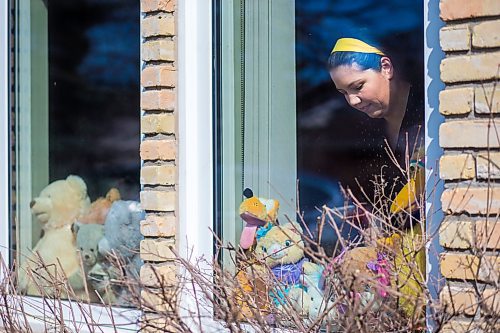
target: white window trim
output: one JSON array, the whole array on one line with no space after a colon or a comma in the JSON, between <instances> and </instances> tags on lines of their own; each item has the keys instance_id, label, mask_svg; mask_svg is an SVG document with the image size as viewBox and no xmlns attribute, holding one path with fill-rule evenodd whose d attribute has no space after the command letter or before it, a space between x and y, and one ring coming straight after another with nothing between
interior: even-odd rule
<instances>
[{"instance_id":1,"label":"white window trim","mask_svg":"<svg viewBox=\"0 0 500 333\"><path fill-rule=\"evenodd\" d=\"M178 194L179 228L177 247L181 256L194 259L203 258L209 263L213 257L213 238L210 232L213 228L214 215L213 180L214 165L213 154L213 96L212 77L213 73L212 36L212 0L199 0L197 1L179 1L177 9L177 30L179 35L178 42L178 97L178 144L179 150L178 165L179 179ZM204 332L223 332L227 330L219 321L213 320L211 306L197 307L193 289L197 289L202 287L189 285L182 288L180 311L185 318L192 318L192 322L186 322L196 332L201 323ZM211 266L201 267L208 274L211 270Z\"/></svg>"},{"instance_id":2,"label":"white window trim","mask_svg":"<svg viewBox=\"0 0 500 333\"><path fill-rule=\"evenodd\" d=\"M194 257L205 256L210 259L213 254L213 240L209 232L213 227L213 163L212 96L213 92L212 81L213 66L212 61L212 1L206 0L197 1L179 1L177 10L178 34L183 37L178 39L178 97L178 134L179 156L178 161L179 183L178 189L179 205L179 238L177 244L182 255L189 253Z\"/></svg>"}]
</instances>

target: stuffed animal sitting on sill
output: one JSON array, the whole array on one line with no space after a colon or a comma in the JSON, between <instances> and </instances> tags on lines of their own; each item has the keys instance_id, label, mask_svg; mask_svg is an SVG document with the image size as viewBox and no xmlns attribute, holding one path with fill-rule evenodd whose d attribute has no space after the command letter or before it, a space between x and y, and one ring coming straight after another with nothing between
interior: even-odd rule
<instances>
[{"instance_id":1,"label":"stuffed animal sitting on sill","mask_svg":"<svg viewBox=\"0 0 500 333\"><path fill-rule=\"evenodd\" d=\"M257 233L257 244L255 250L255 254L260 263L257 267L261 274L266 274L265 270L270 270L271 281L267 284L273 286L269 291L269 296L278 311L289 303L297 312L310 318L316 318L326 303L323 299L323 295L319 288L319 282L323 271L322 267L307 260L304 256L304 243L301 237L302 231L299 225L288 223L287 224L260 229Z\"/></svg>"},{"instance_id":2,"label":"stuffed animal sitting on sill","mask_svg":"<svg viewBox=\"0 0 500 333\"><path fill-rule=\"evenodd\" d=\"M70 175L65 179L55 181L46 186L36 198L30 203L31 211L42 225L43 235L33 249L33 253L23 262L20 274L20 290L30 295L45 295L52 296L55 292L55 284L67 279L76 296L81 299L85 299L85 280L77 253L76 242L72 230L72 226L79 216L87 212L90 205L90 200L87 194L87 186L80 176ZM63 289L61 297L67 297Z\"/></svg>"}]
</instances>

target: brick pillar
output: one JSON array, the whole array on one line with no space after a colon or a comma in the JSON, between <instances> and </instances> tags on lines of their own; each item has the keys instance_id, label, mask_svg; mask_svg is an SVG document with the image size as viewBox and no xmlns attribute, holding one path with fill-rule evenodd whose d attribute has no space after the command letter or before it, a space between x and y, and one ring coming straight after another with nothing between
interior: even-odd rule
<instances>
[{"instance_id":1,"label":"brick pillar","mask_svg":"<svg viewBox=\"0 0 500 333\"><path fill-rule=\"evenodd\" d=\"M141 35L142 39L141 48L142 69L141 76L141 108L142 112L141 123L141 132L143 136L140 149L140 153L143 163L140 182L143 187L140 197L142 207L146 212L146 219L141 222L141 231L145 238L141 243L141 257L145 262L140 273L141 282L147 287L142 292L144 302L156 303L164 311L163 301L157 296L166 294L156 289L159 285L175 287L177 280L173 250L176 246L177 218L177 176L178 172L177 155L177 105L176 100L177 90L176 17L176 0L141 0ZM154 326L162 327L162 321L166 326L165 319L156 318ZM147 331L163 331L148 327ZM146 314L146 321L155 320Z\"/></svg>"},{"instance_id":2,"label":"brick pillar","mask_svg":"<svg viewBox=\"0 0 500 333\"><path fill-rule=\"evenodd\" d=\"M440 127L439 140L444 153L440 161L440 176L445 182L445 189L441 197L442 207L446 215L440 229L440 243L445 249L440 258L440 269L447 282L440 295L442 303L447 306L447 312L456 315L443 331L464 332L474 328L494 331L493 327L475 327L476 323L484 322L485 317L498 318L500 311L500 294L497 287L500 271L500 224L499 220L500 208L500 123L500 85L496 85L500 76L500 0L440 0L440 15L446 24L440 31L440 44L447 57L441 61L441 79L447 86L440 94L440 111L447 119Z\"/></svg>"}]
</instances>

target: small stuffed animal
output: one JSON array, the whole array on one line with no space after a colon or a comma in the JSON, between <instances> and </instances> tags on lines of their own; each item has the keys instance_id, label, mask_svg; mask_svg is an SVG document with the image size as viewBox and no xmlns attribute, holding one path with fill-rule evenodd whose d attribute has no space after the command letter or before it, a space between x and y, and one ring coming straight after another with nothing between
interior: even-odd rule
<instances>
[{"instance_id":1,"label":"small stuffed animal","mask_svg":"<svg viewBox=\"0 0 500 333\"><path fill-rule=\"evenodd\" d=\"M246 188L243 193L246 198L240 205L239 210L240 217L242 218L245 223L240 239L240 245L242 249L247 250L255 243L256 238L255 236L258 228L266 226L268 223L277 224L277 218L279 207L279 201L272 199L267 199L255 197L251 189Z\"/></svg>"},{"instance_id":2,"label":"small stuffed animal","mask_svg":"<svg viewBox=\"0 0 500 333\"><path fill-rule=\"evenodd\" d=\"M393 263L393 256L400 243L400 238L396 233L394 236L378 239L375 246L366 246L344 249L340 255L334 258L323 272L319 285L321 289L328 294L332 294L328 289L334 290L337 295L332 296L333 300L341 292L345 298L352 297L361 307L362 311L377 311L384 302L388 308L388 304L394 300L389 293L391 286L395 286ZM347 311L345 302L340 302L335 310ZM338 317L340 314L334 314Z\"/></svg>"},{"instance_id":3,"label":"small stuffed animal","mask_svg":"<svg viewBox=\"0 0 500 333\"><path fill-rule=\"evenodd\" d=\"M78 218L78 222L88 224L104 224L106 217L113 202L121 199L119 190L115 188L111 188L107 193L105 197L100 197L91 203L90 207L87 213L83 215Z\"/></svg>"},{"instance_id":4,"label":"small stuffed animal","mask_svg":"<svg viewBox=\"0 0 500 333\"><path fill-rule=\"evenodd\" d=\"M145 212L140 208L140 204L135 201L130 201L118 200L113 202L106 218L103 235L98 244L98 248L99 254L107 259L97 262L88 273L89 281L91 285L100 295L106 303L121 305L128 305L126 294L127 292L126 288L119 283L124 277L133 278L138 277L142 261L139 256L140 242L143 238L140 232L140 221L145 219ZM122 262L122 266L116 266L117 261L111 258L115 258Z\"/></svg>"},{"instance_id":5,"label":"small stuffed animal","mask_svg":"<svg viewBox=\"0 0 500 333\"><path fill-rule=\"evenodd\" d=\"M252 275L247 274L246 268L254 264L255 260L253 250L256 240L256 233L261 229L267 226L276 225L279 207L279 201L272 199L267 199L255 197L251 189L246 188L243 193L245 198L239 206L239 214L245 224L240 239L240 245L241 249L245 250L245 254L238 262L239 270L236 276L242 290L238 290L235 296L239 304L242 316L252 317L252 312L250 309L250 305L244 300L246 296L241 295L243 291L246 294L253 293L260 311L267 311L268 305L266 299L267 290L259 277L254 280L249 279Z\"/></svg>"},{"instance_id":6,"label":"small stuffed animal","mask_svg":"<svg viewBox=\"0 0 500 333\"><path fill-rule=\"evenodd\" d=\"M88 282L92 290L100 296L99 300L103 300L105 304L116 305L129 305L129 303L126 296L127 290L121 287L119 283L123 277L122 272L108 262L102 261L95 264L88 273Z\"/></svg>"},{"instance_id":7,"label":"small stuffed animal","mask_svg":"<svg viewBox=\"0 0 500 333\"><path fill-rule=\"evenodd\" d=\"M90 203L85 182L78 176L70 175L66 179L55 181L46 186L36 198L30 203L31 211L42 225L43 235L34 247L33 252L23 264L20 279L20 289L31 295L41 295L37 285L45 289L45 292L51 295L53 291L46 281L54 281L48 276L47 268L53 274L62 268L77 297L85 298L85 280L77 253L75 237L72 231L72 226L80 215L84 214L88 210ZM38 256L43 260L47 269L40 268ZM24 273L33 272L34 281Z\"/></svg>"},{"instance_id":8,"label":"small stuffed animal","mask_svg":"<svg viewBox=\"0 0 500 333\"><path fill-rule=\"evenodd\" d=\"M264 262L267 267L271 269L275 280L279 285L271 290L270 295L278 309L285 304L287 299L293 302L292 306L298 311L302 312L306 315L317 316L323 297L318 285L322 272L321 266L308 261L304 256L304 245L301 235L300 227L291 223L280 226L271 226L265 230L260 230L257 234L257 244L255 249L255 253L258 259ZM311 305L315 303L315 308Z\"/></svg>"},{"instance_id":9,"label":"small stuffed animal","mask_svg":"<svg viewBox=\"0 0 500 333\"><path fill-rule=\"evenodd\" d=\"M99 241L103 238L104 234L104 226L100 224L82 224L78 222L73 225L73 231L76 235L76 240L77 248L81 256L85 271L86 275L98 261L98 260L102 259L100 254L98 251L98 247Z\"/></svg>"},{"instance_id":10,"label":"small stuffed animal","mask_svg":"<svg viewBox=\"0 0 500 333\"><path fill-rule=\"evenodd\" d=\"M124 261L129 274L137 275L142 265L142 261L139 254L140 247L140 243L143 237L140 231L140 221L145 219L145 213L141 208L139 203L135 201L128 201L118 200L113 203L107 216L104 226L104 236L100 241L98 246L100 254L104 256L113 255L117 255Z\"/></svg>"}]
</instances>

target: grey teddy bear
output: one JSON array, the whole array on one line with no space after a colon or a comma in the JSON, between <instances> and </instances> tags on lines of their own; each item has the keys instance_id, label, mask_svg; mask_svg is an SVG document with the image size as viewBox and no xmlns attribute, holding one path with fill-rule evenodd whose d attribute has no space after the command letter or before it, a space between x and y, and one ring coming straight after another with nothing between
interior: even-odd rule
<instances>
[{"instance_id":1,"label":"grey teddy bear","mask_svg":"<svg viewBox=\"0 0 500 333\"><path fill-rule=\"evenodd\" d=\"M99 224L84 224L77 222L72 226L73 231L76 235L76 239L77 249L80 253L84 267L86 275L98 261L102 260L100 253L98 251L98 245L104 234L104 226Z\"/></svg>"},{"instance_id":2,"label":"grey teddy bear","mask_svg":"<svg viewBox=\"0 0 500 333\"><path fill-rule=\"evenodd\" d=\"M113 203L109 211L104 224L104 234L98 245L99 254L105 258L116 257L124 263L121 270L108 260L105 260L95 265L88 274L97 290L108 290L104 299L111 303L125 304L126 289L119 283L113 283L113 280L119 280L125 276L132 279L138 277L140 268L143 262L140 258L139 250L140 246L140 241L144 238L140 232L140 221L145 219L145 212L140 208L140 204L135 201L130 201L118 200ZM113 291L114 295L110 295L109 290Z\"/></svg>"}]
</instances>

